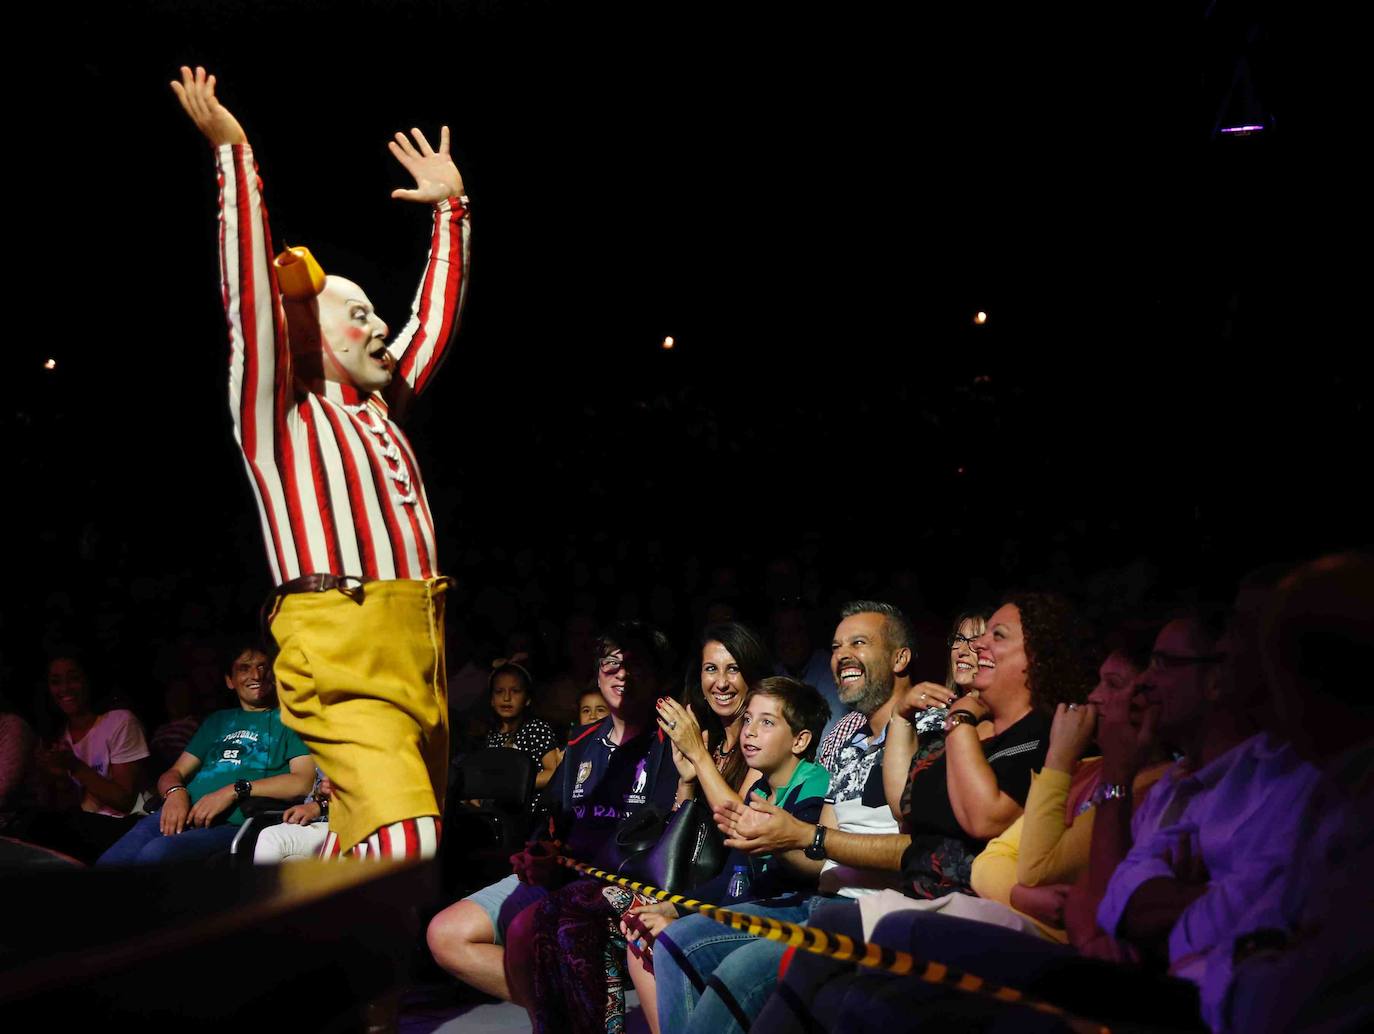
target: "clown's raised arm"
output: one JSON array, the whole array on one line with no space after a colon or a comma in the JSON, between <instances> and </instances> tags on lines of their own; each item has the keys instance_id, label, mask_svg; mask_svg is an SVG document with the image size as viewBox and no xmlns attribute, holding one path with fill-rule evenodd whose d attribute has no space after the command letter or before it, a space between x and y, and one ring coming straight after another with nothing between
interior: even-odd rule
<instances>
[{"instance_id":1,"label":"clown's raised arm","mask_svg":"<svg viewBox=\"0 0 1374 1034\"><path fill-rule=\"evenodd\" d=\"M392 197L434 206L428 262L413 301L409 319L384 352L380 351L387 329L363 291L350 281L332 275L317 302L283 304L271 260L273 251L269 224L252 150L237 119L217 100L215 76L182 66L180 81L171 84L184 110L215 150L219 181L221 283L231 340L230 397L236 432L251 461L255 446L270 448L272 435L264 423L283 420L301 390L317 390L324 381L380 393L399 413L410 396L426 389L455 333L465 296L470 224L461 175L449 155L449 127L442 127L437 152L419 129L412 129L413 141L399 132L387 146L416 182L414 188L393 190Z\"/></svg>"},{"instance_id":2,"label":"clown's raised arm","mask_svg":"<svg viewBox=\"0 0 1374 1034\"><path fill-rule=\"evenodd\" d=\"M450 136L448 126L441 127L439 150L434 151L419 128L412 129L413 142L399 131L389 145L391 152L416 181L415 189L395 189L391 197L435 205L428 264L414 299L410 319L389 345L389 351L397 361L397 375L386 393L394 403L403 402L406 394L423 392L443 359L457 328L458 316L466 296L470 221L461 176L450 156Z\"/></svg>"},{"instance_id":3,"label":"clown's raised arm","mask_svg":"<svg viewBox=\"0 0 1374 1034\"><path fill-rule=\"evenodd\" d=\"M272 457L277 429L294 399L290 353L284 313L271 267L271 234L252 151L239 121L215 98L216 79L202 68L181 67L181 80L170 83L183 109L215 150L219 184L221 286L231 342L229 393L235 433L250 462Z\"/></svg>"}]
</instances>

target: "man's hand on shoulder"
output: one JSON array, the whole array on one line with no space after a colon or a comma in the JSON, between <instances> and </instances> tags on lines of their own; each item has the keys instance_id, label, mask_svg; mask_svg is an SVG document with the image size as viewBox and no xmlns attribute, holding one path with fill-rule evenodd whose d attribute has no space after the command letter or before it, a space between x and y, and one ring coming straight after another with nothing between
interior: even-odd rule
<instances>
[{"instance_id":1,"label":"man's hand on shoulder","mask_svg":"<svg viewBox=\"0 0 1374 1034\"><path fill-rule=\"evenodd\" d=\"M184 110L213 147L229 144L234 145L247 143L246 134L237 120L215 97L216 79L214 75L208 75L203 67L197 66L193 72L188 66L181 66L181 81L172 81L170 85Z\"/></svg>"},{"instance_id":2,"label":"man's hand on shoulder","mask_svg":"<svg viewBox=\"0 0 1374 1034\"><path fill-rule=\"evenodd\" d=\"M411 130L414 143L399 131L388 145L390 151L407 171L415 178L415 189L396 189L391 193L392 198L434 204L465 193L462 178L449 153L450 143L449 127L442 126L439 148L436 152L418 127Z\"/></svg>"}]
</instances>

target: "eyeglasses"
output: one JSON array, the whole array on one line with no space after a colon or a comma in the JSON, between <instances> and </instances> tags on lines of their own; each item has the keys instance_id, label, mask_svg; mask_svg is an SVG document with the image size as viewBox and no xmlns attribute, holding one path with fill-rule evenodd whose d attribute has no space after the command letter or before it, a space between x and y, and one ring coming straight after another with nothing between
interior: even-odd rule
<instances>
[{"instance_id":1,"label":"eyeglasses","mask_svg":"<svg viewBox=\"0 0 1374 1034\"><path fill-rule=\"evenodd\" d=\"M959 644L963 644L971 648L973 643L978 637L977 635L973 636L967 636L960 633L956 632L949 635L947 639L947 647L952 650L956 648Z\"/></svg>"},{"instance_id":2,"label":"eyeglasses","mask_svg":"<svg viewBox=\"0 0 1374 1034\"><path fill-rule=\"evenodd\" d=\"M619 673L625 666L624 658L613 656L605 656L600 659L599 664L599 669L601 673L608 675L613 675Z\"/></svg>"},{"instance_id":3,"label":"eyeglasses","mask_svg":"<svg viewBox=\"0 0 1374 1034\"><path fill-rule=\"evenodd\" d=\"M1157 651L1152 653L1150 657L1149 668L1153 670L1172 669L1177 669L1192 665L1197 665L1219 663L1225 659L1226 654L1222 653L1203 655L1191 655L1173 654Z\"/></svg>"}]
</instances>

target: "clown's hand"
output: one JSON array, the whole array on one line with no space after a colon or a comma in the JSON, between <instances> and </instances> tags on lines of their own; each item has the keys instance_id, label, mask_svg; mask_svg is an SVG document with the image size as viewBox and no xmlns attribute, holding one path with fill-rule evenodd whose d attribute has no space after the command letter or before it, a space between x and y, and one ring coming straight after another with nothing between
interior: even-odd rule
<instances>
[{"instance_id":1,"label":"clown's hand","mask_svg":"<svg viewBox=\"0 0 1374 1034\"><path fill-rule=\"evenodd\" d=\"M216 79L214 75L208 75L203 67L197 66L193 72L188 66L180 66L181 80L169 83L184 110L213 147L229 144L234 145L247 143L246 134L237 120L215 97Z\"/></svg>"},{"instance_id":2,"label":"clown's hand","mask_svg":"<svg viewBox=\"0 0 1374 1034\"><path fill-rule=\"evenodd\" d=\"M390 196L397 199L435 204L448 198L463 195L464 189L461 176L449 153L450 137L448 126L442 126L438 152L433 150L422 132L417 127L411 130L414 143L399 131L388 145L390 151L415 180L415 189L395 189Z\"/></svg>"}]
</instances>

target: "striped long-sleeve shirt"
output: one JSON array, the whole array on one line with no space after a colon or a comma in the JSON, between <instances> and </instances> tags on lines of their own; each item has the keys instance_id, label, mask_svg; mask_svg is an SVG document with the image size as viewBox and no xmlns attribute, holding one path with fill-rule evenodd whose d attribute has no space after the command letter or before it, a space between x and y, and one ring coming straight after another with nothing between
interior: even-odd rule
<instances>
[{"instance_id":1,"label":"striped long-sleeve shirt","mask_svg":"<svg viewBox=\"0 0 1374 1034\"><path fill-rule=\"evenodd\" d=\"M388 402L425 389L441 362L455 330L465 291L469 222L465 199L452 198L435 205L428 263L408 321L388 347L397 361L387 397L332 382L305 384L293 377L286 322L273 266L271 236L256 166L248 144L218 148L221 280L231 346L229 398L236 433L258 504L272 574L278 584L312 572L359 576L364 579L428 579L438 574L434 525L413 451L401 429L390 419Z\"/></svg>"}]
</instances>

